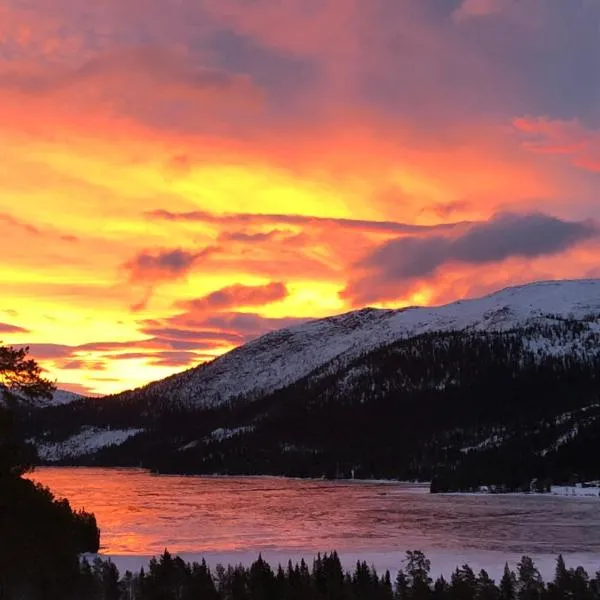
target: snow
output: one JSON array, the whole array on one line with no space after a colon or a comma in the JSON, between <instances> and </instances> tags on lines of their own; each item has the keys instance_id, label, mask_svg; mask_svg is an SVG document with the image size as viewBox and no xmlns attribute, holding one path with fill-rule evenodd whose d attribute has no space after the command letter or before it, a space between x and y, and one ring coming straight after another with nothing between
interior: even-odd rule
<instances>
[{"instance_id":1,"label":"snow","mask_svg":"<svg viewBox=\"0 0 600 600\"><path fill-rule=\"evenodd\" d=\"M551 486L551 494L554 495L564 497L600 497L600 486L596 485L584 486L580 484L573 486Z\"/></svg>"},{"instance_id":2,"label":"snow","mask_svg":"<svg viewBox=\"0 0 600 600\"><path fill-rule=\"evenodd\" d=\"M530 350L540 356L547 354L600 353L600 344L594 343L594 336L600 335L600 280L544 282L509 288L481 298L461 301L438 307L419 307L395 310L388 310L368 308L334 317L311 321L291 328L269 333L206 364L149 385L144 390L170 400L183 402L195 407L212 407L219 406L234 398L245 398L249 400L289 385L334 360L349 361L364 353L394 342L432 332L463 331L506 331L538 324L557 325L568 319L579 320L586 331L577 338L548 339L540 335L532 337Z\"/></svg>"},{"instance_id":3,"label":"snow","mask_svg":"<svg viewBox=\"0 0 600 600\"><path fill-rule=\"evenodd\" d=\"M579 433L579 427L576 423L569 431L559 436L553 444L548 448L543 450L539 455L544 456L550 452L556 451L559 448L570 441L576 438Z\"/></svg>"},{"instance_id":4,"label":"snow","mask_svg":"<svg viewBox=\"0 0 600 600\"><path fill-rule=\"evenodd\" d=\"M105 428L85 427L82 431L66 440L59 442L46 442L38 440L28 440L36 444L38 453L41 459L50 462L55 462L67 457L71 458L81 456L92 453L109 446L118 446L122 444L130 438L142 432L144 429L126 429L122 430Z\"/></svg>"},{"instance_id":5,"label":"snow","mask_svg":"<svg viewBox=\"0 0 600 600\"><path fill-rule=\"evenodd\" d=\"M69 404L83 398L83 397L75 393L60 389L56 389L51 399L41 398L37 398L32 400L18 394L14 394L15 398L22 400L23 403L40 407L57 406ZM5 404L1 394L0 393L0 405Z\"/></svg>"},{"instance_id":6,"label":"snow","mask_svg":"<svg viewBox=\"0 0 600 600\"><path fill-rule=\"evenodd\" d=\"M218 441L222 441L236 436L244 433L253 431L256 428L253 426L241 426L236 428L231 429L227 428L219 428L211 432L211 439Z\"/></svg>"},{"instance_id":7,"label":"snow","mask_svg":"<svg viewBox=\"0 0 600 600\"><path fill-rule=\"evenodd\" d=\"M501 445L504 439L503 435L497 434L493 434L479 443L475 445L467 447L461 448L459 451L466 454L472 451L477 451L494 447Z\"/></svg>"},{"instance_id":8,"label":"snow","mask_svg":"<svg viewBox=\"0 0 600 600\"><path fill-rule=\"evenodd\" d=\"M58 389L54 392L52 400L46 402L45 405L49 405L56 406L69 404L83 398L83 396L64 390Z\"/></svg>"}]
</instances>

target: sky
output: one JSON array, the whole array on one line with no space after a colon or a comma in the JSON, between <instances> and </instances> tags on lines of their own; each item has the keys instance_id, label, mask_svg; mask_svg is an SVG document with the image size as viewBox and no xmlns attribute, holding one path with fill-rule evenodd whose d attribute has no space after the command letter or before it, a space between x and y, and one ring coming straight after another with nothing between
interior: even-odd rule
<instances>
[{"instance_id":1,"label":"sky","mask_svg":"<svg viewBox=\"0 0 600 600\"><path fill-rule=\"evenodd\" d=\"M435 305L534 280L600 277L600 201L600 0L120 0L0 0L0 341L13 345L26 345L60 387L87 394L106 394L137 386L211 359L270 330L365 306Z\"/></svg>"}]
</instances>

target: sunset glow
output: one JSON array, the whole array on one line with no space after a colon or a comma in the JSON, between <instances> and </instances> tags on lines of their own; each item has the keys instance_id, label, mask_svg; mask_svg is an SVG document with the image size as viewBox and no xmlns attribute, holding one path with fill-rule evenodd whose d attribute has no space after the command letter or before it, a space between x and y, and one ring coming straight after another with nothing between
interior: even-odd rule
<instances>
[{"instance_id":1,"label":"sunset glow","mask_svg":"<svg viewBox=\"0 0 600 600\"><path fill-rule=\"evenodd\" d=\"M600 168L599 3L582 0L368 0L195 0L161 1L5 0L0 6L0 282L0 341L27 346L61 388L98 395L137 386L210 359L270 330L368 305L384 307L442 303L537 279L600 277L598 225Z\"/></svg>"}]
</instances>

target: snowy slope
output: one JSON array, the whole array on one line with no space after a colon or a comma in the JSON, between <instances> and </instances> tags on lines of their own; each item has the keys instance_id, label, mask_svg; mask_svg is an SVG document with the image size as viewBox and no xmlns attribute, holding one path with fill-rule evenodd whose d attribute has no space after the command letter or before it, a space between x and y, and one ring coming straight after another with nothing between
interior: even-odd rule
<instances>
[{"instance_id":1,"label":"snowy slope","mask_svg":"<svg viewBox=\"0 0 600 600\"><path fill-rule=\"evenodd\" d=\"M54 442L46 442L32 439L28 441L35 444L40 458L48 462L53 462L58 461L67 457L77 457L91 454L100 449L105 447L122 445L126 440L142 432L144 430L134 428L121 430L117 429L86 427L80 432L66 440L58 443Z\"/></svg>"},{"instance_id":2,"label":"snowy slope","mask_svg":"<svg viewBox=\"0 0 600 600\"><path fill-rule=\"evenodd\" d=\"M83 398L83 396L64 390L58 389L53 393L53 398L45 403L47 405L56 406L68 404L72 403Z\"/></svg>"},{"instance_id":3,"label":"snowy slope","mask_svg":"<svg viewBox=\"0 0 600 600\"><path fill-rule=\"evenodd\" d=\"M396 310L365 309L307 323L267 334L211 362L126 394L160 396L165 402L174 401L198 407L218 406L230 399L242 396L253 397L274 391L298 380L334 359L350 360L366 352L398 340L438 331L503 331L535 324L555 324L567 319L580 321L590 334L600 332L600 280L542 282L509 288L481 298L461 301L439 307L420 307ZM543 341L535 350L538 354L574 352L579 342L581 351L590 351L580 339L552 347Z\"/></svg>"},{"instance_id":4,"label":"snowy slope","mask_svg":"<svg viewBox=\"0 0 600 600\"><path fill-rule=\"evenodd\" d=\"M15 394L15 398L21 398L23 403L29 405L36 407L40 407L57 406L69 404L83 398L83 396L64 390L56 389L51 399L43 398L37 398L33 400ZM0 407L4 402L1 392L0 394Z\"/></svg>"}]
</instances>

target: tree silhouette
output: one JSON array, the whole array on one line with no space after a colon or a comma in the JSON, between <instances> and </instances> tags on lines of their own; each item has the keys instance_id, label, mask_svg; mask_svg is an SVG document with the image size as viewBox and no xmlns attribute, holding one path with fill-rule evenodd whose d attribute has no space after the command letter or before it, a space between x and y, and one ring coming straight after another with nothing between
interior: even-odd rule
<instances>
[{"instance_id":1,"label":"tree silhouette","mask_svg":"<svg viewBox=\"0 0 600 600\"><path fill-rule=\"evenodd\" d=\"M19 401L27 403L38 397L50 399L55 388L50 381L42 377L42 370L35 360L28 358L28 348L18 349L0 345L0 476L19 476L30 470L35 454L32 448L20 444L16 438L15 427L15 410Z\"/></svg>"},{"instance_id":2,"label":"tree silhouette","mask_svg":"<svg viewBox=\"0 0 600 600\"><path fill-rule=\"evenodd\" d=\"M50 399L55 388L54 384L42 376L42 369L34 359L28 358L29 347L19 349L8 346L0 345L0 389L7 403L16 396L23 399L31 400L37 398L43 398Z\"/></svg>"}]
</instances>

